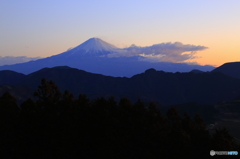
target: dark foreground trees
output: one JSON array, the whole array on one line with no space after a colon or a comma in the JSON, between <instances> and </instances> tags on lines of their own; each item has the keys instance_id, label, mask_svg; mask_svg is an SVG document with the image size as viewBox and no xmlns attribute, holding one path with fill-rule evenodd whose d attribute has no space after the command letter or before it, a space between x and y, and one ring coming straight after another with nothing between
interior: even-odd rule
<instances>
[{"instance_id":1,"label":"dark foreground trees","mask_svg":"<svg viewBox=\"0 0 240 159\"><path fill-rule=\"evenodd\" d=\"M140 100L135 103L131 103L127 98L122 98L118 104L113 98L106 99L100 98L91 101L84 95L80 95L76 100L71 93L66 90L62 96L55 84L51 81L42 80L38 90L35 94L38 99L35 101L29 99L21 104L20 109L16 104L16 100L9 93L5 93L0 99L0 153L5 158L103 158L180 158L184 157L201 158L209 157L210 150L227 151L239 151L239 147L225 129L218 130L212 136L208 132L202 118L196 115L193 121L186 113L183 117L179 116L177 109L173 108L169 109L166 115L161 114L154 103L150 103L148 107Z\"/></svg>"}]
</instances>

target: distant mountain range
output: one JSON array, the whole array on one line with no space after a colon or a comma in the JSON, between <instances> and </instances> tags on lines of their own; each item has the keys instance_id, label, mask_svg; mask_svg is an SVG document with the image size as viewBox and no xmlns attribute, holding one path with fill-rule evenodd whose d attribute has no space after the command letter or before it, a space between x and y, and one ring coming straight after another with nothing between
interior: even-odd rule
<instances>
[{"instance_id":1,"label":"distant mountain range","mask_svg":"<svg viewBox=\"0 0 240 159\"><path fill-rule=\"evenodd\" d=\"M201 104L212 104L217 102L236 99L240 97L240 62L227 63L217 68L210 66L190 65L183 63L155 62L155 63L140 60L141 56L125 56L116 57L116 55L125 54L127 50L131 50L138 47L133 45L130 48L120 49L97 38L91 38L80 45L63 53L42 59L19 64L0 66L0 91L0 95L7 91L16 96L18 101L22 101L29 97L32 97L33 92L37 90L42 78L49 80L53 80L62 92L68 89L76 97L80 94L85 94L92 99L99 97L108 97L113 96L118 100L123 97L128 97L134 102L139 99L148 102L153 101L161 103L165 105L177 104L189 102L197 102Z\"/></svg>"},{"instance_id":2,"label":"distant mountain range","mask_svg":"<svg viewBox=\"0 0 240 159\"><path fill-rule=\"evenodd\" d=\"M18 64L0 66L0 70L10 70L25 74L31 73L46 67L64 66L68 66L73 68L77 68L83 70L94 73L117 77L130 77L134 75L142 72L149 68L153 68L167 72L188 72L194 69L197 69L205 72L213 70L215 67L207 65L206 66L196 65L191 65L184 63L157 62L149 62L145 60L142 56L115 56L125 54L127 55L127 51L136 49L139 47L132 45L131 47L123 49L118 48L98 38L92 38L77 46L74 48L60 54L45 58Z\"/></svg>"},{"instance_id":3,"label":"distant mountain range","mask_svg":"<svg viewBox=\"0 0 240 159\"><path fill-rule=\"evenodd\" d=\"M134 102L140 99L147 102L154 101L166 105L177 104L189 102L197 102L203 104L211 104L234 99L240 96L240 79L235 78L216 72L204 72L196 71L185 73L169 73L161 71L157 71L154 69L148 69L143 73L137 74L130 78L122 77L114 77L91 73L66 66L60 66L62 67L45 68L27 75L11 71L0 71L0 85L5 85L0 87L0 93L1 93L7 90L14 94L18 94L18 97L22 99L31 96L31 95L35 89L35 92L40 84L42 77L55 82L55 83L60 89L62 93L66 90L69 90L76 97L80 94L85 94L92 99L99 97L107 97L114 96L116 100L118 100L123 97L128 97ZM21 91L19 92L16 90L25 90L24 89L29 91L24 91L24 97L21 97ZM25 92L31 93L29 95Z\"/></svg>"}]
</instances>

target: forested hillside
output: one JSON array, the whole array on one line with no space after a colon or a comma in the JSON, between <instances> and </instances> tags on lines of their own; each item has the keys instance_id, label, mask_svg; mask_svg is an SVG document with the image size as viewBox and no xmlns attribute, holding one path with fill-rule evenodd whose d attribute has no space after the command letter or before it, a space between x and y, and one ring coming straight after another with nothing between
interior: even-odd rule
<instances>
[{"instance_id":1,"label":"forested hillside","mask_svg":"<svg viewBox=\"0 0 240 159\"><path fill-rule=\"evenodd\" d=\"M151 158L180 158L184 157L199 158L205 158L209 156L210 150L227 151L240 151L239 147L226 129L218 129L211 135L206 128L203 118L197 114L193 119L186 113L182 117L176 108L171 108L167 110L166 114L161 113L154 103L146 105L140 100L133 104L128 98L121 98L119 103L112 98L107 99L103 98L98 98L90 101L86 95L80 94L76 99L68 90L62 94L54 82L43 79L38 89L34 94L37 98L36 102L31 99L26 100L18 108L15 97L7 92L0 97L0 135L1 155L5 158L47 158L51 157L56 158Z\"/></svg>"}]
</instances>

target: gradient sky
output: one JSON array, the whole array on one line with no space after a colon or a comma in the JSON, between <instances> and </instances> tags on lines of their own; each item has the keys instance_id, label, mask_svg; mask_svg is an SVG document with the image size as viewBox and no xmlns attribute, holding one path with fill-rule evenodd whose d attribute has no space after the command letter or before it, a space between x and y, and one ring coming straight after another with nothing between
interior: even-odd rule
<instances>
[{"instance_id":1,"label":"gradient sky","mask_svg":"<svg viewBox=\"0 0 240 159\"><path fill-rule=\"evenodd\" d=\"M209 48L197 53L198 58L193 60L201 64L220 65L226 62L240 61L240 0L140 0L77 0L34 0L0 0L0 56L14 56L45 57L58 54L78 45L92 37L97 37L118 47L127 47L133 44L140 46L146 46L166 42L180 42L184 44L201 45Z\"/></svg>"}]
</instances>

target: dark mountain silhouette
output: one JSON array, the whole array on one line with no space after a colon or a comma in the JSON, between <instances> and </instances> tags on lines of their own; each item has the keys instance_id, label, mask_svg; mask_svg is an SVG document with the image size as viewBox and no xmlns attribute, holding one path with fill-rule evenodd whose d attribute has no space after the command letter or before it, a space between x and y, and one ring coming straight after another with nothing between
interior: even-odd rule
<instances>
[{"instance_id":1,"label":"dark mountain silhouette","mask_svg":"<svg viewBox=\"0 0 240 159\"><path fill-rule=\"evenodd\" d=\"M144 101L155 101L164 104L176 104L188 102L196 102L204 104L210 104L226 100L231 100L240 96L240 80L232 77L227 76L221 73L208 72L208 73L168 73L161 71L157 71L154 69L148 69L143 73L135 75L131 78L106 76L99 74L95 74L73 68L66 66L60 66L62 67L45 68L25 76L22 80L13 81L12 85L19 86L27 86L37 90L40 81L43 78L54 81L58 86L62 92L68 90L73 93L76 98L80 94L85 94L91 98L115 96L117 100L125 96L129 98L133 101L140 99Z\"/></svg>"},{"instance_id":2,"label":"dark mountain silhouette","mask_svg":"<svg viewBox=\"0 0 240 159\"><path fill-rule=\"evenodd\" d=\"M23 80L25 76L24 74L8 70L2 70L4 71L0 71L0 85L4 84L8 85L6 84L15 84L15 83Z\"/></svg>"},{"instance_id":3,"label":"dark mountain silhouette","mask_svg":"<svg viewBox=\"0 0 240 159\"><path fill-rule=\"evenodd\" d=\"M193 71L189 71L192 73L205 73L203 71L196 69L191 70Z\"/></svg>"},{"instance_id":4,"label":"dark mountain silhouette","mask_svg":"<svg viewBox=\"0 0 240 159\"><path fill-rule=\"evenodd\" d=\"M239 78L240 80L240 62L228 62L230 63L226 63L222 65L221 66L216 68L213 70L211 71L214 72L220 72L226 75L231 76L237 78Z\"/></svg>"},{"instance_id":5,"label":"dark mountain silhouette","mask_svg":"<svg viewBox=\"0 0 240 159\"><path fill-rule=\"evenodd\" d=\"M158 98L160 101L165 102L170 104L174 104L188 102L196 102L206 104L214 103L225 100L234 99L231 97L237 97L239 93L240 84L238 79L236 79L227 76L220 73L201 73L197 74L193 73L168 73L161 71L154 71L153 69L150 71L148 70L141 74L133 76L130 80L135 81L131 84L136 88L138 93L149 91L147 94L152 97L154 96Z\"/></svg>"},{"instance_id":6,"label":"dark mountain silhouette","mask_svg":"<svg viewBox=\"0 0 240 159\"><path fill-rule=\"evenodd\" d=\"M0 70L11 70L22 73L27 74L34 72L38 70L46 67L65 66L76 68L90 72L95 73L118 77L123 76L130 77L134 75L142 72L149 68L154 68L158 70L163 70L167 72L188 72L194 69L198 69L204 71L209 71L215 68L207 65L206 66L194 65L189 65L185 63L157 62L153 63L141 60L142 56L124 57L109 57L108 55L116 53L120 54L122 53L126 53L127 50L118 48L100 39L96 38L91 38L80 45L74 48L60 54L45 58L37 60L19 64L9 65L0 66Z\"/></svg>"},{"instance_id":7,"label":"dark mountain silhouette","mask_svg":"<svg viewBox=\"0 0 240 159\"><path fill-rule=\"evenodd\" d=\"M45 68L38 71L30 74L26 76L25 82L21 82L21 85L26 85L30 87L35 88L39 85L39 81L43 78L54 81L59 87L62 92L66 90L68 90L73 93L76 97L80 94L85 94L92 98L104 96L108 96L115 95L116 97L120 96L124 96L125 91L124 90L125 86L129 83L125 82L129 80L129 79L125 77L116 77L106 76L99 74L95 74L73 68L71 68L67 66L62 66L58 67L50 68Z\"/></svg>"}]
</instances>

